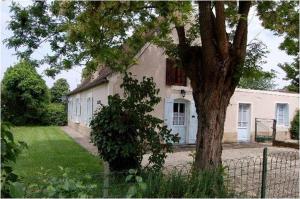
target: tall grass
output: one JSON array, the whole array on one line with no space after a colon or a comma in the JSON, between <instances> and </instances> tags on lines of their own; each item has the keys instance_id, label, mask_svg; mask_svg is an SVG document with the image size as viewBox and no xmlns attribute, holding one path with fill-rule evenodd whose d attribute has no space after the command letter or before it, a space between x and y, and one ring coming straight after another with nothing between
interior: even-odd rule
<instances>
[{"instance_id":1,"label":"tall grass","mask_svg":"<svg viewBox=\"0 0 300 199\"><path fill-rule=\"evenodd\" d=\"M179 198L183 197L188 198L202 198L219 197L217 198L226 197L232 197L232 195L227 188L224 183L223 179L225 175L222 168L214 170L206 171L188 171L190 172L175 169L167 173L158 172L152 173L146 173L142 175L145 183L147 184L147 189L141 193L142 197L153 198Z\"/></svg>"}]
</instances>

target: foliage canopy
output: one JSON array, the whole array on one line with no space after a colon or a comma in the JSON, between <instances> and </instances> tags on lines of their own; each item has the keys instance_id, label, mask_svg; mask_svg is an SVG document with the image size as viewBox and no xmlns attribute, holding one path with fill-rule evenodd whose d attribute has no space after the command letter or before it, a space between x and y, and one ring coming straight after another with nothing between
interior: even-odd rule
<instances>
[{"instance_id":1,"label":"foliage canopy","mask_svg":"<svg viewBox=\"0 0 300 199\"><path fill-rule=\"evenodd\" d=\"M46 104L49 103L49 92L44 80L42 78L37 72L35 68L28 62L22 61L11 68L10 66L5 73L2 82L2 91L1 89L2 103L1 105L2 109L2 116L5 121L8 121L16 125L24 125L42 123L43 116L45 109Z\"/></svg>"},{"instance_id":2,"label":"foliage canopy","mask_svg":"<svg viewBox=\"0 0 300 199\"><path fill-rule=\"evenodd\" d=\"M299 92L299 30L299 1L286 1L282 0L280 1L268 1L260 2L257 7L258 15L262 21L262 25L266 28L272 31L276 34L284 37L284 41L280 44L279 48L284 51L289 55L294 57L294 61L291 63L285 63L279 64L280 68L285 71L286 75L286 80L291 80L290 84L287 89L294 92Z\"/></svg>"},{"instance_id":3,"label":"foliage canopy","mask_svg":"<svg viewBox=\"0 0 300 199\"><path fill-rule=\"evenodd\" d=\"M249 89L266 90L270 90L274 89L275 86L274 79L276 75L274 71L272 69L270 72L264 71L263 70L261 66L266 63L265 59L267 54L269 53L265 44L258 40L254 40L254 41L247 45L247 52L243 69L243 73L239 82L239 87Z\"/></svg>"},{"instance_id":4,"label":"foliage canopy","mask_svg":"<svg viewBox=\"0 0 300 199\"><path fill-rule=\"evenodd\" d=\"M69 85L66 79L62 78L61 78L57 80L56 81L50 90L51 96L51 102L58 103L66 103L66 100L63 98L69 93L70 89L69 90Z\"/></svg>"}]
</instances>

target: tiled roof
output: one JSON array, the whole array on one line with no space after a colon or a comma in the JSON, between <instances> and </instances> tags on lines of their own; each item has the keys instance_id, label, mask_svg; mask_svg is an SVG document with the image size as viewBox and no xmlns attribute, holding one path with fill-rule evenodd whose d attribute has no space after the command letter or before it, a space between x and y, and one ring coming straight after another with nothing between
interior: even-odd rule
<instances>
[{"instance_id":1,"label":"tiled roof","mask_svg":"<svg viewBox=\"0 0 300 199\"><path fill-rule=\"evenodd\" d=\"M91 88L107 82L108 82L107 76L108 77L112 72L111 68L105 67L99 71L98 76L94 79L88 78L83 81L79 86L69 93L68 92L68 96L78 93Z\"/></svg>"}]
</instances>

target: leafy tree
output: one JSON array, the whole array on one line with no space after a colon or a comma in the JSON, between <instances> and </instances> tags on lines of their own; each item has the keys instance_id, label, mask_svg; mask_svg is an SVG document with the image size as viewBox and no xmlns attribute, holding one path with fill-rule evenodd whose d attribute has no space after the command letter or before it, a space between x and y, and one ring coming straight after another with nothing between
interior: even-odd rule
<instances>
[{"instance_id":1,"label":"leafy tree","mask_svg":"<svg viewBox=\"0 0 300 199\"><path fill-rule=\"evenodd\" d=\"M275 87L274 79L275 75L273 72L269 72L261 71L259 73L254 76L250 77L241 77L239 84L239 87L242 88L248 89L263 90L273 90Z\"/></svg>"},{"instance_id":2,"label":"leafy tree","mask_svg":"<svg viewBox=\"0 0 300 199\"><path fill-rule=\"evenodd\" d=\"M253 4L249 1L236 1L232 2L214 1L197 1L193 7L191 2L159 2L155 1L137 2L105 2L101 1L95 2L61 2L57 1L51 2L37 1L25 8L13 3L11 8L12 18L9 24L9 29L13 31L14 35L6 40L7 46L17 48L17 54L22 57L29 57L35 49L39 48L43 42L48 41L54 54L45 56L42 61L51 65L47 71L49 75L54 75L63 69L69 69L74 65L86 65L86 71L94 71L100 63L115 69L123 70L135 62L134 57L136 51L146 42L152 42L164 48L167 55L180 60L178 65L182 67L191 81L198 119L198 126L195 164L196 168L201 169L216 167L221 165L222 141L226 111L229 101L237 86L245 68L244 63L246 54L247 30L247 19L250 8ZM178 45L173 39L170 34L173 29L178 38ZM195 39L201 37L201 46L196 44ZM271 16L280 15L285 16L289 13L275 13ZM228 34L226 25L231 28ZM277 3L269 5L276 8ZM287 5L291 2L280 2Z\"/></svg>"},{"instance_id":3,"label":"leafy tree","mask_svg":"<svg viewBox=\"0 0 300 199\"><path fill-rule=\"evenodd\" d=\"M12 163L15 163L16 161L17 156L20 154L23 149L27 147L26 143L22 142L16 142L14 139L12 132L10 130L10 125L7 123L3 123L2 121L1 126L1 196L2 198L13 197L18 192L22 192L22 187L18 185L19 177L13 171Z\"/></svg>"},{"instance_id":4,"label":"leafy tree","mask_svg":"<svg viewBox=\"0 0 300 199\"><path fill-rule=\"evenodd\" d=\"M125 75L121 87L124 88L124 94L125 98L123 100L118 94L108 97L108 106L103 105L94 116L90 124L91 128L91 140L98 149L101 158L108 162L111 170L118 170L139 169L141 166L141 162L144 154L150 153L149 164L154 169L159 169L163 166L166 153L172 151L172 143L179 141L178 135L174 135L163 125L163 121L149 114L149 113L155 109L153 107L159 103L160 99L157 95L159 90L155 88L155 84L152 78L143 77L143 81L139 82L126 73Z\"/></svg>"},{"instance_id":5,"label":"leafy tree","mask_svg":"<svg viewBox=\"0 0 300 199\"><path fill-rule=\"evenodd\" d=\"M259 2L257 9L258 10L258 14L263 23L261 24L267 29L271 30L277 35L284 36L284 41L280 44L279 48L285 51L289 55L294 56L294 61L291 63L284 63L278 65L286 72L286 80L291 80L291 84L287 87L289 91L299 92L299 1L285 1L281 0L276 2L270 1Z\"/></svg>"},{"instance_id":6,"label":"leafy tree","mask_svg":"<svg viewBox=\"0 0 300 199\"><path fill-rule=\"evenodd\" d=\"M48 103L46 107L44 116L43 117L43 124L48 125L50 125L63 126L67 124L67 116L66 105L59 103Z\"/></svg>"},{"instance_id":7,"label":"leafy tree","mask_svg":"<svg viewBox=\"0 0 300 199\"><path fill-rule=\"evenodd\" d=\"M292 121L291 122L291 129L290 127L291 138L294 139L299 140L299 123L300 125L299 119L300 121L299 114L299 110L298 110L295 115Z\"/></svg>"},{"instance_id":8,"label":"leafy tree","mask_svg":"<svg viewBox=\"0 0 300 199\"><path fill-rule=\"evenodd\" d=\"M270 90L274 89L275 86L274 79L276 76L274 71L269 72L263 71L261 66L267 62L264 60L266 56L269 52L266 45L260 41L258 40L254 40L254 41L247 45L247 52L244 65L245 70L244 70L239 82L239 87L249 89L266 90Z\"/></svg>"},{"instance_id":9,"label":"leafy tree","mask_svg":"<svg viewBox=\"0 0 300 199\"><path fill-rule=\"evenodd\" d=\"M69 90L69 85L66 79L62 78L60 78L55 82L53 86L50 90L51 96L51 102L54 103L66 103L66 100L63 98L69 93L70 89Z\"/></svg>"},{"instance_id":10,"label":"leafy tree","mask_svg":"<svg viewBox=\"0 0 300 199\"><path fill-rule=\"evenodd\" d=\"M49 103L49 92L45 82L37 72L35 68L26 61L22 61L11 68L10 66L5 73L2 82L2 88L1 92L2 100L1 109L2 107L2 115L3 119L17 125L39 124L42 120L46 104Z\"/></svg>"}]
</instances>

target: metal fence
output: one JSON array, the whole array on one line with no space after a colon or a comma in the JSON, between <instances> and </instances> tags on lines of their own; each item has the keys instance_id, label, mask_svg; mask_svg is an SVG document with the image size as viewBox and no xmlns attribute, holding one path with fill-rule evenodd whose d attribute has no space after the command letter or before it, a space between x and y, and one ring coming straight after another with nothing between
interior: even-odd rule
<instances>
[{"instance_id":1,"label":"metal fence","mask_svg":"<svg viewBox=\"0 0 300 199\"><path fill-rule=\"evenodd\" d=\"M262 157L252 157L235 160L225 160L223 163L227 171L226 184L234 192L237 197L258 197L265 198L263 197L271 198L294 197L299 197L299 152L284 152L268 153L266 147Z\"/></svg>"},{"instance_id":2,"label":"metal fence","mask_svg":"<svg viewBox=\"0 0 300 199\"><path fill-rule=\"evenodd\" d=\"M238 159L224 160L223 163L224 171L223 178L225 187L232 193L232 197L264 198L286 198L290 197L297 198L299 197L299 170L300 166L299 161L299 155L298 151L286 152L273 152L269 153L266 147L263 154L257 157L249 157ZM108 197L112 198L125 197L129 189L132 184L125 182L126 176L128 176L128 172L111 172L107 171L92 175L90 182L96 183L97 187L93 197ZM174 170L180 171L183 177L189 177L191 169L191 164L184 165L168 166L164 168L164 175L166 176ZM146 176L143 180L147 181Z\"/></svg>"}]
</instances>

